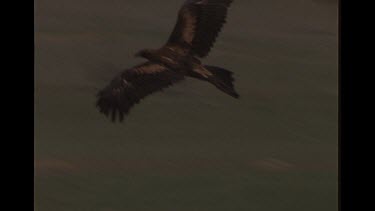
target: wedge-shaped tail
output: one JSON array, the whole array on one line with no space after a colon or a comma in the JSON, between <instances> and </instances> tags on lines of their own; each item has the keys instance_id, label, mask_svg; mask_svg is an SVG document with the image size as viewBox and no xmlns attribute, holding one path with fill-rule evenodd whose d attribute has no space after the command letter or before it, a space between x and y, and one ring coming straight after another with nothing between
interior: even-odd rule
<instances>
[{"instance_id":1,"label":"wedge-shaped tail","mask_svg":"<svg viewBox=\"0 0 375 211\"><path fill-rule=\"evenodd\" d=\"M219 67L206 65L204 67L214 75L207 80L210 82L222 91L235 98L239 98L239 94L235 91L234 87L234 83L233 72L230 71Z\"/></svg>"}]
</instances>

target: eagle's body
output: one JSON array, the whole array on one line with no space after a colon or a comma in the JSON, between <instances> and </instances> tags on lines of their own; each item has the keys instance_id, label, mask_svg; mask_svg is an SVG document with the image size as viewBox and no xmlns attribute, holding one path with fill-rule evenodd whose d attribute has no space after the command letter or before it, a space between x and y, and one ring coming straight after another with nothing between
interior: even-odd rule
<instances>
[{"instance_id":1,"label":"eagle's body","mask_svg":"<svg viewBox=\"0 0 375 211\"><path fill-rule=\"evenodd\" d=\"M210 82L222 91L238 99L238 94L234 91L232 72L218 67L203 65L199 58L207 56L215 41L217 36L225 22L228 8L233 0L187 0L179 11L178 19L173 31L166 44L159 49L148 49L142 50L135 55L147 59L148 61L125 71L113 79L109 85L98 93L98 98L97 105L102 113L112 116L113 122L116 118L116 113L119 112L119 120L121 121L131 108L143 98L152 93L158 91L182 80L187 76Z\"/></svg>"},{"instance_id":2,"label":"eagle's body","mask_svg":"<svg viewBox=\"0 0 375 211\"><path fill-rule=\"evenodd\" d=\"M155 50L145 50L141 51L139 56L143 57L147 59L152 62L156 63L161 64L170 69L172 69L181 74L190 76L192 77L207 78L213 74L204 68L200 60L196 57L190 54L186 53L182 50L177 48L169 47L165 47Z\"/></svg>"}]
</instances>

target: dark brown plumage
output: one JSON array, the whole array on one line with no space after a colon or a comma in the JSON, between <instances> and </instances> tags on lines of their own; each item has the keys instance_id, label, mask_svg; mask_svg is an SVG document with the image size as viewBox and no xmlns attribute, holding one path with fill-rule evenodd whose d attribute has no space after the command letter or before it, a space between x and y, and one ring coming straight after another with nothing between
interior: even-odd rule
<instances>
[{"instance_id":1,"label":"dark brown plumage","mask_svg":"<svg viewBox=\"0 0 375 211\"><path fill-rule=\"evenodd\" d=\"M117 116L120 121L123 121L124 116L128 114L130 109L142 99L148 95L172 85L182 80L187 76L210 82L222 91L238 99L238 95L234 89L232 72L219 67L203 65L199 59L207 56L209 52L216 40L217 36L226 20L227 10L233 0L187 0L181 8L179 12L177 22L167 42L162 48L155 50L144 49L139 52L136 55L147 59L147 62L126 70L112 80L110 84L98 93L97 107L99 111L112 118L114 122Z\"/></svg>"},{"instance_id":2,"label":"dark brown plumage","mask_svg":"<svg viewBox=\"0 0 375 211\"><path fill-rule=\"evenodd\" d=\"M227 10L233 0L187 0L180 10L177 23L168 41L168 44L175 44L183 46L187 44L191 46L190 51L193 54L202 58L207 56L215 41L217 36L226 20Z\"/></svg>"}]
</instances>

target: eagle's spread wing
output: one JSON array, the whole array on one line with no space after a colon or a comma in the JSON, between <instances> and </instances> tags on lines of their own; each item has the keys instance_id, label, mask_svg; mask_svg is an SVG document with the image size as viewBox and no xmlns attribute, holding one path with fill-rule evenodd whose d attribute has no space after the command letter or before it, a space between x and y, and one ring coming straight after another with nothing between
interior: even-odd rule
<instances>
[{"instance_id":1,"label":"eagle's spread wing","mask_svg":"<svg viewBox=\"0 0 375 211\"><path fill-rule=\"evenodd\" d=\"M112 121L116 120L117 112L119 117L119 121L122 121L124 117L135 104L139 103L140 100L148 95L167 87L178 81L182 80L184 76L161 65L149 62L145 63L126 70L112 80L110 84L98 93L97 106L101 112L108 116L111 115Z\"/></svg>"},{"instance_id":2,"label":"eagle's spread wing","mask_svg":"<svg viewBox=\"0 0 375 211\"><path fill-rule=\"evenodd\" d=\"M180 10L179 13L177 22L167 44L186 48L195 55L203 58L203 57L207 56L215 41L223 25L226 21L227 11L233 0L187 0Z\"/></svg>"}]
</instances>

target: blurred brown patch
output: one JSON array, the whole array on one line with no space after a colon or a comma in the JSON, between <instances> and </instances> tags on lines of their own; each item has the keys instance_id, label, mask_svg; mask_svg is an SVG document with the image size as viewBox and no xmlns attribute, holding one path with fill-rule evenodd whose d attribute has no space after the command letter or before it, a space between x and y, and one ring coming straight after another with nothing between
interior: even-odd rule
<instances>
[{"instance_id":1,"label":"blurred brown patch","mask_svg":"<svg viewBox=\"0 0 375 211\"><path fill-rule=\"evenodd\" d=\"M296 166L295 165L291 163L277 159L273 158L265 158L267 159L256 160L252 162L251 161L251 166L252 166L259 169L270 171L284 171L292 169Z\"/></svg>"},{"instance_id":2,"label":"blurred brown patch","mask_svg":"<svg viewBox=\"0 0 375 211\"><path fill-rule=\"evenodd\" d=\"M34 163L35 174L36 176L40 175L58 173L63 173L72 172L76 170L76 167L72 164L66 161L58 159L43 159L39 160L35 160Z\"/></svg>"}]
</instances>

